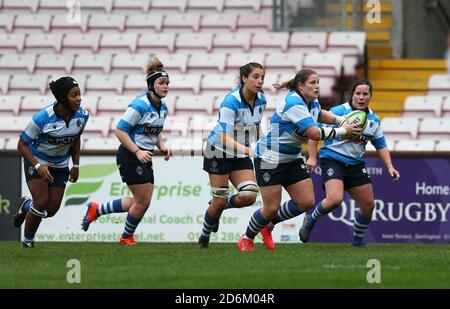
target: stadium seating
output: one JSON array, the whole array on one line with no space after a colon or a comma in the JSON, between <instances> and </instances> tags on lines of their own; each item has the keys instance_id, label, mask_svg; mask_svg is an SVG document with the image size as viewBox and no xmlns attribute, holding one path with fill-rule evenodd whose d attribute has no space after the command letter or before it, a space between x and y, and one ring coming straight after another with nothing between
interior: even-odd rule
<instances>
[{"instance_id":1,"label":"stadium seating","mask_svg":"<svg viewBox=\"0 0 450 309\"><path fill-rule=\"evenodd\" d=\"M53 50L57 53L60 53L62 48L63 35L56 33L54 34L38 34L28 35L25 42L25 48L31 50L35 53L50 52Z\"/></svg>"},{"instance_id":2,"label":"stadium seating","mask_svg":"<svg viewBox=\"0 0 450 309\"><path fill-rule=\"evenodd\" d=\"M74 62L74 57L70 54L67 55L63 54L58 55L52 54L42 54L37 58L36 65L36 73L42 71L42 73L55 72L63 72L67 74L71 74Z\"/></svg>"},{"instance_id":3,"label":"stadium seating","mask_svg":"<svg viewBox=\"0 0 450 309\"><path fill-rule=\"evenodd\" d=\"M2 52L6 52L8 47L9 48L14 48L19 54L23 51L25 44L25 34L21 33L15 33L13 34L0 34L0 47L2 50ZM3 20L4 16L2 16Z\"/></svg>"},{"instance_id":4,"label":"stadium seating","mask_svg":"<svg viewBox=\"0 0 450 309\"><path fill-rule=\"evenodd\" d=\"M151 32L161 32L163 25L163 21L164 15L160 14L140 14L136 15L128 15L126 22L126 28L127 32L132 31L138 31L142 33L148 33L151 28Z\"/></svg>"},{"instance_id":5,"label":"stadium seating","mask_svg":"<svg viewBox=\"0 0 450 309\"><path fill-rule=\"evenodd\" d=\"M79 72L81 71L86 72L98 72L109 73L111 69L112 60L112 56L107 54L99 54L93 55L83 54L79 55L75 58L73 70Z\"/></svg>"},{"instance_id":6,"label":"stadium seating","mask_svg":"<svg viewBox=\"0 0 450 309\"><path fill-rule=\"evenodd\" d=\"M27 96L23 98L20 109L21 111L21 115L31 115L53 103L55 101L53 97L49 96Z\"/></svg>"},{"instance_id":7,"label":"stadium seating","mask_svg":"<svg viewBox=\"0 0 450 309\"><path fill-rule=\"evenodd\" d=\"M17 147L19 139L19 137L13 136L15 137L10 137L5 139L5 143L4 148L6 150L12 150L17 151Z\"/></svg>"},{"instance_id":8,"label":"stadium seating","mask_svg":"<svg viewBox=\"0 0 450 309\"><path fill-rule=\"evenodd\" d=\"M427 91L427 95L450 95L450 75L432 75L429 80L428 82Z\"/></svg>"},{"instance_id":9,"label":"stadium seating","mask_svg":"<svg viewBox=\"0 0 450 309\"><path fill-rule=\"evenodd\" d=\"M428 151L426 152L434 151L435 147L435 141L433 140L399 140L395 146L395 151L416 151L414 152Z\"/></svg>"},{"instance_id":10,"label":"stadium seating","mask_svg":"<svg viewBox=\"0 0 450 309\"><path fill-rule=\"evenodd\" d=\"M5 116L10 116L12 115L16 116L19 114L20 106L22 100L21 96L0 96L0 114L2 117ZM2 149L1 146L0 149Z\"/></svg>"},{"instance_id":11,"label":"stadium seating","mask_svg":"<svg viewBox=\"0 0 450 309\"><path fill-rule=\"evenodd\" d=\"M421 140L441 140L450 139L450 118L440 118L436 119L432 118L426 118L421 121L419 126L419 130L418 139Z\"/></svg>"},{"instance_id":12,"label":"stadium seating","mask_svg":"<svg viewBox=\"0 0 450 309\"><path fill-rule=\"evenodd\" d=\"M158 59L164 64L165 68L171 72L175 72L175 70L184 74L187 70L188 62L188 54L160 54L162 55L158 55Z\"/></svg>"},{"instance_id":13,"label":"stadium seating","mask_svg":"<svg viewBox=\"0 0 450 309\"><path fill-rule=\"evenodd\" d=\"M125 111L130 103L134 100L135 96L103 96L99 98L97 107L98 115L103 115L107 116L114 115L122 116Z\"/></svg>"},{"instance_id":14,"label":"stadium seating","mask_svg":"<svg viewBox=\"0 0 450 309\"><path fill-rule=\"evenodd\" d=\"M218 33L214 36L213 43L213 47L215 52L241 52L239 51L248 52L250 49L250 45L252 34L250 33ZM236 49L240 47L240 50Z\"/></svg>"},{"instance_id":15,"label":"stadium seating","mask_svg":"<svg viewBox=\"0 0 450 309\"><path fill-rule=\"evenodd\" d=\"M126 54L116 54L112 60L112 64L111 69L113 73L118 74L126 72L127 73L131 72L136 73L140 72L145 75L146 71L146 67L150 59L149 55L143 54L136 54L132 55Z\"/></svg>"},{"instance_id":16,"label":"stadium seating","mask_svg":"<svg viewBox=\"0 0 450 309\"><path fill-rule=\"evenodd\" d=\"M442 104L443 98L440 96L411 96L406 99L402 115L404 117L415 117L419 118L432 117L440 117L442 112Z\"/></svg>"},{"instance_id":17,"label":"stadium seating","mask_svg":"<svg viewBox=\"0 0 450 309\"><path fill-rule=\"evenodd\" d=\"M445 97L443 102L442 109L442 117L450 117L450 96L446 96L448 97Z\"/></svg>"},{"instance_id":18,"label":"stadium seating","mask_svg":"<svg viewBox=\"0 0 450 309\"><path fill-rule=\"evenodd\" d=\"M80 18L79 23L77 22L69 22L67 18L66 14L56 14L58 15L54 15L52 21L51 26L52 32L60 32L67 33L70 31L74 31L78 33L81 32L87 32L88 28L88 23L91 16L92 15L86 14L80 14Z\"/></svg>"},{"instance_id":19,"label":"stadium seating","mask_svg":"<svg viewBox=\"0 0 450 309\"><path fill-rule=\"evenodd\" d=\"M6 54L0 57L0 71L5 72L14 73L12 72L23 73L28 73L33 74L36 62L36 55L24 55Z\"/></svg>"},{"instance_id":20,"label":"stadium seating","mask_svg":"<svg viewBox=\"0 0 450 309\"><path fill-rule=\"evenodd\" d=\"M320 98L335 98L334 86L342 71L347 77L356 75L355 66L363 54L367 35L363 32L272 32L271 0L104 0L82 1L81 23L70 23L67 18L67 0L0 0L1 17L0 22L0 117L27 117L53 100L48 88L48 81L64 75L73 75L80 83L83 96L82 105L88 109L96 122L111 128L116 117L120 117L135 95L146 89L145 71L149 58L158 56L171 76L170 95L166 100L170 111L169 118L188 117L183 125L169 124L170 130L187 138L191 132L197 137L177 141L174 135L168 140L181 149L187 149L187 145L202 145L205 128L210 129L217 121L217 111L227 91L235 87L238 68L247 62L259 62L266 67L264 90L268 99L265 124L277 106L283 102L286 90L276 90L271 84L290 80L303 66L317 70L320 76ZM429 78L426 92L413 91L398 93L402 118L382 118L382 126L387 139L393 142L393 150L435 149L439 151L448 151L450 104L450 75L439 74ZM115 149L118 142L110 130L102 131L97 124L92 129L86 130L86 149ZM1 129L0 149L16 141L4 137ZM377 84L375 98L389 105L391 101L376 97L380 92ZM374 151L369 144L368 151Z\"/></svg>"},{"instance_id":21,"label":"stadium seating","mask_svg":"<svg viewBox=\"0 0 450 309\"><path fill-rule=\"evenodd\" d=\"M436 145L435 151L450 152L450 140L440 140L442 141L438 141L438 143Z\"/></svg>"},{"instance_id":22,"label":"stadium seating","mask_svg":"<svg viewBox=\"0 0 450 309\"><path fill-rule=\"evenodd\" d=\"M188 61L189 73L200 73L204 74L209 73L224 73L227 59L227 55L223 53L214 53L212 54L191 54Z\"/></svg>"},{"instance_id":23,"label":"stadium seating","mask_svg":"<svg viewBox=\"0 0 450 309\"><path fill-rule=\"evenodd\" d=\"M4 28L6 32L10 32L13 30L14 26L14 21L16 16L11 14L12 15L7 15L3 14L1 19L0 20L0 29L3 28Z\"/></svg>"},{"instance_id":24,"label":"stadium seating","mask_svg":"<svg viewBox=\"0 0 450 309\"><path fill-rule=\"evenodd\" d=\"M181 12L182 12L186 11L187 5L188 0L152 0L151 3L151 8L152 12L154 10L161 9L165 11L172 9L176 9Z\"/></svg>"},{"instance_id":25,"label":"stadium seating","mask_svg":"<svg viewBox=\"0 0 450 309\"><path fill-rule=\"evenodd\" d=\"M78 54L84 50L84 53L88 53L92 52L95 53L98 51L100 43L100 34L91 33L89 34L66 34L63 39L62 45L65 51L76 51Z\"/></svg>"},{"instance_id":26,"label":"stadium seating","mask_svg":"<svg viewBox=\"0 0 450 309\"><path fill-rule=\"evenodd\" d=\"M151 0L123 0L119 1L114 1L113 5L113 9L115 10L120 9L135 9L135 8L139 9L143 12L141 13L146 13L150 10ZM144 15L146 14L141 14Z\"/></svg>"},{"instance_id":27,"label":"stadium seating","mask_svg":"<svg viewBox=\"0 0 450 309\"><path fill-rule=\"evenodd\" d=\"M105 48L109 48L113 51L117 53L118 51L122 51L128 49L131 53L135 53L137 49L137 41L138 35L134 33L128 33L122 34L112 33L110 34L103 34L100 40L100 47L103 53L105 52Z\"/></svg>"},{"instance_id":28,"label":"stadium seating","mask_svg":"<svg viewBox=\"0 0 450 309\"><path fill-rule=\"evenodd\" d=\"M419 119L415 118L396 118L386 117L381 120L381 125L383 129L384 135L388 138L393 140L412 139L416 139L418 135Z\"/></svg>"},{"instance_id":29,"label":"stadium seating","mask_svg":"<svg viewBox=\"0 0 450 309\"><path fill-rule=\"evenodd\" d=\"M176 33L160 33L162 34L150 35L143 35L139 37L138 42L138 51L140 52L145 51L145 49L155 53L169 52L172 53L175 48L175 43Z\"/></svg>"},{"instance_id":30,"label":"stadium seating","mask_svg":"<svg viewBox=\"0 0 450 309\"><path fill-rule=\"evenodd\" d=\"M193 96L179 96L175 103L175 113L178 115L185 113L189 115L201 113L209 115L213 114L213 109L214 103L217 99L217 95L213 95L203 94L205 95Z\"/></svg>"},{"instance_id":31,"label":"stadium seating","mask_svg":"<svg viewBox=\"0 0 450 309\"><path fill-rule=\"evenodd\" d=\"M237 24L238 14L206 14L202 16L200 25L201 27L201 32L213 32L217 33L227 29L231 32L235 32L237 28Z\"/></svg>"},{"instance_id":32,"label":"stadium seating","mask_svg":"<svg viewBox=\"0 0 450 309\"><path fill-rule=\"evenodd\" d=\"M299 52L303 53L314 52L325 52L326 48L327 40L327 32L296 32L291 35L289 43L289 52Z\"/></svg>"}]
</instances>

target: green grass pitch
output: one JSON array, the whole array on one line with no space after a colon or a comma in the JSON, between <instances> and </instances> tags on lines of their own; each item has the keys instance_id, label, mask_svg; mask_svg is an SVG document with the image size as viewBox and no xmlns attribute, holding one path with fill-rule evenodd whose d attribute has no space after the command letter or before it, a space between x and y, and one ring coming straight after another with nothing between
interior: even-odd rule
<instances>
[{"instance_id":1,"label":"green grass pitch","mask_svg":"<svg viewBox=\"0 0 450 309\"><path fill-rule=\"evenodd\" d=\"M348 244L278 244L276 250L270 252L261 244L255 244L255 252L239 252L234 243L224 244L211 243L209 249L199 250L194 243L140 243L135 246L125 246L113 243L37 243L35 249L22 249L19 242L0 242L0 288L181 288L185 289L196 288L338 288L450 288L450 245L390 244L371 244L368 249L351 248ZM79 259L81 267L81 284L68 284L65 277L70 269L65 265L69 259ZM381 271L381 283L369 284L366 278L370 268L366 266L368 259L376 259L380 261Z\"/></svg>"}]
</instances>

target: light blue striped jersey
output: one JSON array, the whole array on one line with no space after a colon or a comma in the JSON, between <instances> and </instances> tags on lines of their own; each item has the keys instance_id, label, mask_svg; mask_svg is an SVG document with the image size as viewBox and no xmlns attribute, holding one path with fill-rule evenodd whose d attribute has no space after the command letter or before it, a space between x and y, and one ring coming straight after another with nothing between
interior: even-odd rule
<instances>
[{"instance_id":1,"label":"light blue striped jersey","mask_svg":"<svg viewBox=\"0 0 450 309\"><path fill-rule=\"evenodd\" d=\"M20 139L30 148L33 155L40 164L53 163L55 168L65 168L68 166L70 154L70 148L75 140L82 134L89 117L88 111L83 109L80 105L79 110L75 112L68 123L60 116L56 114L55 110L58 103L55 102L34 114L31 121L20 135Z\"/></svg>"},{"instance_id":2,"label":"light blue striped jersey","mask_svg":"<svg viewBox=\"0 0 450 309\"><path fill-rule=\"evenodd\" d=\"M367 108L365 111L367 115L367 124L359 139L353 140L345 140L340 137L337 137L332 140L326 140L324 144L320 149L319 158L327 158L336 160L346 164L353 165L364 163L365 146L369 140L377 150L387 147L386 141L380 125L380 120L373 111ZM355 110L348 102L329 109L334 115L345 116Z\"/></svg>"},{"instance_id":3,"label":"light blue striped jersey","mask_svg":"<svg viewBox=\"0 0 450 309\"><path fill-rule=\"evenodd\" d=\"M291 91L285 98L284 102L278 105L276 110L272 118L267 132L257 143L255 155L264 161L272 163L284 163L293 161L301 157L301 150L303 146L309 140L306 136L305 131L309 128L316 125L317 120L321 112L321 107L319 102L316 98L311 104L307 104L303 96L298 91Z\"/></svg>"},{"instance_id":4,"label":"light blue striped jersey","mask_svg":"<svg viewBox=\"0 0 450 309\"><path fill-rule=\"evenodd\" d=\"M119 121L116 127L121 130L128 133L133 142L140 148L153 151L159 135L163 129L164 122L168 112L167 106L165 102L161 101L159 108L151 101L151 97L146 91L136 97L129 105L126 111Z\"/></svg>"},{"instance_id":5,"label":"light blue striped jersey","mask_svg":"<svg viewBox=\"0 0 450 309\"><path fill-rule=\"evenodd\" d=\"M250 147L250 143L257 140L259 132L259 128L264 111L266 107L266 98L262 91L257 93L253 108L249 104L245 99L242 93L242 86L238 86L226 95L220 107L218 120L217 124L211 132L208 138L208 142L218 150L224 152L228 158L238 157L239 158L245 157L245 154L235 153L234 149L226 149L222 142L221 134L225 132L236 141L241 144Z\"/></svg>"}]
</instances>

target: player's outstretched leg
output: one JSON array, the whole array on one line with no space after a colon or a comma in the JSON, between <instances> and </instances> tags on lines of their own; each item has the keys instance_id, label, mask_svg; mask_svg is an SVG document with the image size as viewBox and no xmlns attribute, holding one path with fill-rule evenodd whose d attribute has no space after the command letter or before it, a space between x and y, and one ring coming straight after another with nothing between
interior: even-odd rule
<instances>
[{"instance_id":1,"label":"player's outstretched leg","mask_svg":"<svg viewBox=\"0 0 450 309\"><path fill-rule=\"evenodd\" d=\"M201 234L198 241L198 247L202 249L208 248L209 244L210 235L213 230L214 232L214 227L218 227L219 219L220 218L215 218L211 216L207 210L205 213L203 226L202 229Z\"/></svg>"},{"instance_id":2,"label":"player's outstretched leg","mask_svg":"<svg viewBox=\"0 0 450 309\"><path fill-rule=\"evenodd\" d=\"M87 231L91 223L95 221L100 216L112 213L118 213L128 211L129 206L124 207L122 199L125 199L125 204L130 204L132 203L126 199L132 199L125 197L121 198L99 204L95 202L91 202L87 204L87 208L86 213L82 220L82 230Z\"/></svg>"},{"instance_id":3,"label":"player's outstretched leg","mask_svg":"<svg viewBox=\"0 0 450 309\"><path fill-rule=\"evenodd\" d=\"M134 233L136 229L142 218L138 218L134 217L129 213L128 213L125 224L124 232L122 234L119 241L120 244L129 245L134 245L137 243L134 237Z\"/></svg>"},{"instance_id":4,"label":"player's outstretched leg","mask_svg":"<svg viewBox=\"0 0 450 309\"><path fill-rule=\"evenodd\" d=\"M272 237L272 232L275 225L286 220L293 218L303 213L299 206L291 200L288 201L281 204L276 216L266 227L261 230L261 234L263 238L263 241L266 247L271 250L275 249L275 244Z\"/></svg>"},{"instance_id":5,"label":"player's outstretched leg","mask_svg":"<svg viewBox=\"0 0 450 309\"><path fill-rule=\"evenodd\" d=\"M16 213L13 217L13 226L17 228L21 226L25 220L26 216L32 205L32 199L26 196L25 196L20 199L18 211Z\"/></svg>"},{"instance_id":6,"label":"player's outstretched leg","mask_svg":"<svg viewBox=\"0 0 450 309\"><path fill-rule=\"evenodd\" d=\"M253 244L255 236L260 233L263 228L268 225L270 221L263 217L262 212L261 214L261 209L257 209L252 216L247 227L246 233L239 239L237 246L240 251L254 251L254 247Z\"/></svg>"},{"instance_id":7,"label":"player's outstretched leg","mask_svg":"<svg viewBox=\"0 0 450 309\"><path fill-rule=\"evenodd\" d=\"M313 211L310 215L305 215L304 221L299 231L299 235L300 239L303 243L305 243L309 241L310 233L311 233L313 229L315 224L319 218L328 213L329 211L325 210L322 205L322 201L316 205L316 206Z\"/></svg>"},{"instance_id":8,"label":"player's outstretched leg","mask_svg":"<svg viewBox=\"0 0 450 309\"><path fill-rule=\"evenodd\" d=\"M371 218L367 218L363 216L358 212L355 217L354 226L354 233L352 241L352 246L357 247L366 248L367 244L364 240L365 232L367 229L371 221Z\"/></svg>"}]
</instances>

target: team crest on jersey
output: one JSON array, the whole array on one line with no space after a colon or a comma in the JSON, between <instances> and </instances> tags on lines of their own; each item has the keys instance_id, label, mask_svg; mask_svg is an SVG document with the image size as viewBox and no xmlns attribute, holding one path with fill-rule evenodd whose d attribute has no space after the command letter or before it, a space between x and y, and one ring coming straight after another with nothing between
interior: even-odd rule
<instances>
[{"instance_id":1,"label":"team crest on jersey","mask_svg":"<svg viewBox=\"0 0 450 309\"><path fill-rule=\"evenodd\" d=\"M330 178L334 173L334 172L333 168L329 168L327 171L327 174Z\"/></svg>"},{"instance_id":2,"label":"team crest on jersey","mask_svg":"<svg viewBox=\"0 0 450 309\"><path fill-rule=\"evenodd\" d=\"M143 168L141 166L137 166L136 168L136 172L140 177L143 173Z\"/></svg>"},{"instance_id":3,"label":"team crest on jersey","mask_svg":"<svg viewBox=\"0 0 450 309\"><path fill-rule=\"evenodd\" d=\"M34 169L32 166L29 166L28 169L28 173L29 175L33 175L35 170Z\"/></svg>"},{"instance_id":4,"label":"team crest on jersey","mask_svg":"<svg viewBox=\"0 0 450 309\"><path fill-rule=\"evenodd\" d=\"M266 171L263 175L263 178L265 182L269 182L270 180L270 174L267 172Z\"/></svg>"}]
</instances>

